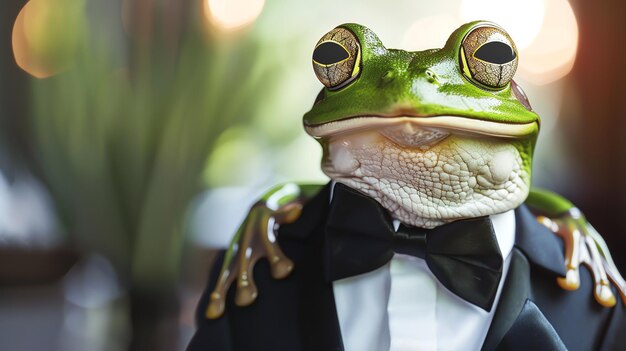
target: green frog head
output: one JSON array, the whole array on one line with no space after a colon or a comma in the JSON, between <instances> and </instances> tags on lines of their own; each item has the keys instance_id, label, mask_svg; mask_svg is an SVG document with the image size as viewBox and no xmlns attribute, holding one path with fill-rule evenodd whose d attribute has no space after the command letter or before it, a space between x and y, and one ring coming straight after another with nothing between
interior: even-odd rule
<instances>
[{"instance_id":1,"label":"green frog head","mask_svg":"<svg viewBox=\"0 0 626 351\"><path fill-rule=\"evenodd\" d=\"M443 48L414 52L386 48L372 30L357 24L344 24L330 31L320 39L313 52L313 65L315 73L324 86L310 111L304 115L304 126L308 134L319 140L324 149L322 169L330 178L360 190L375 198L397 219L416 226L432 227L455 220L504 212L520 205L529 193L532 155L539 128L539 116L533 112L523 91L512 79L518 64L518 53L514 43L504 29L491 22L478 21L466 24L454 31Z\"/></svg>"}]
</instances>

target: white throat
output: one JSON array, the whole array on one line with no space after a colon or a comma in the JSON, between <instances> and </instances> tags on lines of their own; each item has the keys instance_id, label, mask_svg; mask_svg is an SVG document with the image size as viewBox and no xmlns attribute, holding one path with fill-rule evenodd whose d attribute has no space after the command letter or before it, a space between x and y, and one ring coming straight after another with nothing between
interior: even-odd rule
<instances>
[{"instance_id":1,"label":"white throat","mask_svg":"<svg viewBox=\"0 0 626 351\"><path fill-rule=\"evenodd\" d=\"M431 228L459 219L483 216L505 212L519 206L527 196L529 189L530 175L518 150L510 141L505 139L451 135L432 146L419 148L402 147L376 132L361 132L363 133L336 136L329 140L322 169L332 179L359 190L375 199L397 219L407 224L420 227Z\"/></svg>"}]
</instances>

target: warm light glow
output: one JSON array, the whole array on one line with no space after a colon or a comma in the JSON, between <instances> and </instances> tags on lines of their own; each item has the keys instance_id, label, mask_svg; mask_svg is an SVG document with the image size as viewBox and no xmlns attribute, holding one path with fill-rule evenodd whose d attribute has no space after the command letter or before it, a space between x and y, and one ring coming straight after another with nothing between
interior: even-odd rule
<instances>
[{"instance_id":1,"label":"warm light glow","mask_svg":"<svg viewBox=\"0 0 626 351\"><path fill-rule=\"evenodd\" d=\"M561 78L570 72L573 66L577 50L578 40L578 25L572 8L567 0L546 0L546 6L545 10L546 16L540 33L530 46L520 53L520 74L527 80L538 85L550 83Z\"/></svg>"},{"instance_id":2,"label":"warm light glow","mask_svg":"<svg viewBox=\"0 0 626 351\"><path fill-rule=\"evenodd\" d=\"M509 33L519 50L522 50L530 45L539 33L544 17L544 0L527 0L523 1L511 0L462 0L460 17L466 22L478 20L486 20L494 22L501 26Z\"/></svg>"},{"instance_id":3,"label":"warm light glow","mask_svg":"<svg viewBox=\"0 0 626 351\"><path fill-rule=\"evenodd\" d=\"M261 14L265 2L264 0L205 0L204 5L205 13L213 25L219 29L229 30L238 29L251 23Z\"/></svg>"},{"instance_id":4,"label":"warm light glow","mask_svg":"<svg viewBox=\"0 0 626 351\"><path fill-rule=\"evenodd\" d=\"M462 24L459 20L454 17L446 15L438 15L417 20L412 23L405 33L402 41L401 48L405 50L413 51L437 48L442 48L449 36L456 28Z\"/></svg>"},{"instance_id":5,"label":"warm light glow","mask_svg":"<svg viewBox=\"0 0 626 351\"><path fill-rule=\"evenodd\" d=\"M18 66L28 73L38 78L45 78L61 72L70 66L83 37L84 30L84 0L30 0L20 11L14 23L12 34L12 45L14 57Z\"/></svg>"},{"instance_id":6,"label":"warm light glow","mask_svg":"<svg viewBox=\"0 0 626 351\"><path fill-rule=\"evenodd\" d=\"M31 2L27 2L19 13L14 23L12 35L12 47L15 60L18 66L25 71L35 77L40 78L48 77L54 74L55 70L48 67L45 63L38 59L37 55L34 55L32 47L27 39L25 27L25 18L28 10L33 6Z\"/></svg>"}]
</instances>

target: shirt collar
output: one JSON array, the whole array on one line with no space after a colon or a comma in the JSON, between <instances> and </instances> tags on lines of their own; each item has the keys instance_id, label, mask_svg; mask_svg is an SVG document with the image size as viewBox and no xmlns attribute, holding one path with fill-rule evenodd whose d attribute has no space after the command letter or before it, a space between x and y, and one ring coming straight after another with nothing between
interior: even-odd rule
<instances>
[{"instance_id":1,"label":"shirt collar","mask_svg":"<svg viewBox=\"0 0 626 351\"><path fill-rule=\"evenodd\" d=\"M510 254L514 245L516 236L516 222L514 209L502 213L491 215L490 217L496 238L503 258L506 259Z\"/></svg>"}]
</instances>

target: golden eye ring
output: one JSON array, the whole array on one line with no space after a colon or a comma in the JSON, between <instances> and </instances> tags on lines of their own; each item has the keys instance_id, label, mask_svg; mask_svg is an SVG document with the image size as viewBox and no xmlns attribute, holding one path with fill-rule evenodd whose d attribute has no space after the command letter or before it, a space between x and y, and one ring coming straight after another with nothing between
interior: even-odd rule
<instances>
[{"instance_id":1,"label":"golden eye ring","mask_svg":"<svg viewBox=\"0 0 626 351\"><path fill-rule=\"evenodd\" d=\"M490 25L484 25L472 29L463 39L459 51L460 66L463 73L469 80L483 88L492 89L501 89L508 85L515 73L518 63L518 55L516 46L506 31L496 26Z\"/></svg>"}]
</instances>

